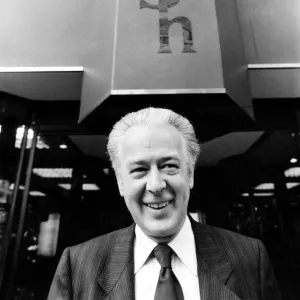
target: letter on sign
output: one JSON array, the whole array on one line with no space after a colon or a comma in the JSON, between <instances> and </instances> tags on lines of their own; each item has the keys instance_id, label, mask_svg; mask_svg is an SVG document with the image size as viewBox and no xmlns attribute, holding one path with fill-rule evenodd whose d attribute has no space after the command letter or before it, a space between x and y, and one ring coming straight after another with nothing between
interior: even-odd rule
<instances>
[{"instance_id":1,"label":"letter on sign","mask_svg":"<svg viewBox=\"0 0 300 300\"><path fill-rule=\"evenodd\" d=\"M182 53L190 53L197 52L193 48L193 43L192 26L191 22L188 18L181 16L175 18L171 20L168 19L168 9L178 4L181 0L160 0L158 5L151 4L144 0L140 0L140 9L148 8L151 9L159 10L160 44L159 53L172 53L169 43L169 30L171 25L175 23L179 23L182 27L183 37L183 48Z\"/></svg>"}]
</instances>

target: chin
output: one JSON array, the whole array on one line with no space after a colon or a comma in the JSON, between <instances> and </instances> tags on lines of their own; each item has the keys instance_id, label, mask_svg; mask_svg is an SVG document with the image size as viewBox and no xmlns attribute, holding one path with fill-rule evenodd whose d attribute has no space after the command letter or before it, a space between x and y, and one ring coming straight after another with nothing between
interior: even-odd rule
<instances>
[{"instance_id":1,"label":"chin","mask_svg":"<svg viewBox=\"0 0 300 300\"><path fill-rule=\"evenodd\" d=\"M161 230L157 228L152 230L146 230L146 232L149 237L157 242L165 242L165 243L169 242L176 236L179 231L175 228L171 227L172 228L166 228L166 226L162 226Z\"/></svg>"}]
</instances>

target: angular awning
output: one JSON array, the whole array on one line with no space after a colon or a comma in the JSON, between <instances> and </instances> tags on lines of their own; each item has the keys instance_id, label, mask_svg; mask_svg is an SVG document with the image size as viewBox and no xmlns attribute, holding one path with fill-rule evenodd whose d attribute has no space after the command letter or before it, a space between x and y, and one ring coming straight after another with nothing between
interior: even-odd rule
<instances>
[{"instance_id":1,"label":"angular awning","mask_svg":"<svg viewBox=\"0 0 300 300\"><path fill-rule=\"evenodd\" d=\"M185 103L189 104L189 95L194 95L193 99L197 101L195 95L214 95L230 99L252 117L252 102L247 74L247 65L238 16L239 8L236 1L218 0L199 1L195 0L141 0L127 1L113 0L91 1L56 0L43 2L17 0L0 2L1 25L0 30L0 90L9 93L36 100L81 100L80 120L82 120L111 95L173 95L184 95ZM30 68L19 72L19 68ZM83 72L76 66L83 67Z\"/></svg>"},{"instance_id":2,"label":"angular awning","mask_svg":"<svg viewBox=\"0 0 300 300\"><path fill-rule=\"evenodd\" d=\"M0 2L0 91L36 100L82 100L81 121L111 95L127 95L131 93L140 95L159 94L164 98L168 95L178 94L183 96L188 105L190 94L198 95L201 102L208 93L235 103L251 116L252 107L249 84L253 98L263 99L286 98L298 99L300 94L298 81L300 77L299 0L263 0L244 1L210 0L205 1L189 0L137 0L131 1L109 0L93 1L55 0L49 1L16 0ZM78 66L85 71L69 71Z\"/></svg>"},{"instance_id":3,"label":"angular awning","mask_svg":"<svg viewBox=\"0 0 300 300\"><path fill-rule=\"evenodd\" d=\"M162 95L182 94L186 96L186 102L188 106L188 94L215 94L226 95L251 116L253 114L250 90L247 74L247 64L238 20L237 9L235 1L213 0L208 1L186 0L163 0L113 1L101 1L102 6L97 15L98 20L102 20L101 25L97 21L92 31L98 31L98 39L93 41L93 50L86 54L85 67L82 90L80 121L111 95Z\"/></svg>"}]
</instances>

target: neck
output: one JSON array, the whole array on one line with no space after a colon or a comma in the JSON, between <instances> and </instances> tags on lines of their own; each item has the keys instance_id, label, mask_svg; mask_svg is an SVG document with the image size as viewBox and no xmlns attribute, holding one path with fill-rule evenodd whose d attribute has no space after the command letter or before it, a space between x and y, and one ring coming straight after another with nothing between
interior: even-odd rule
<instances>
[{"instance_id":1,"label":"neck","mask_svg":"<svg viewBox=\"0 0 300 300\"><path fill-rule=\"evenodd\" d=\"M159 236L152 236L144 232L147 236L155 242L159 244L162 243L167 244L169 243L178 235L182 228L186 220L186 216L183 221L180 227L176 232L169 235Z\"/></svg>"},{"instance_id":2,"label":"neck","mask_svg":"<svg viewBox=\"0 0 300 300\"><path fill-rule=\"evenodd\" d=\"M157 237L149 236L149 238L150 238L155 242L159 244L162 243L167 244L169 243L177 236L178 232L177 233L169 236Z\"/></svg>"}]
</instances>

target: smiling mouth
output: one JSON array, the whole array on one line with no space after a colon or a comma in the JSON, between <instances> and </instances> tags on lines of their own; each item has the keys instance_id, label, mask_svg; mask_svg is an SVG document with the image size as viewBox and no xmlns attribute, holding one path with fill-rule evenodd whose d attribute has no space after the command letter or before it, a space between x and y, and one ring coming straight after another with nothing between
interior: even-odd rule
<instances>
[{"instance_id":1,"label":"smiling mouth","mask_svg":"<svg viewBox=\"0 0 300 300\"><path fill-rule=\"evenodd\" d=\"M160 210L168 206L172 201L173 200L161 203L152 203L144 204L147 206L151 208L156 210Z\"/></svg>"}]
</instances>

